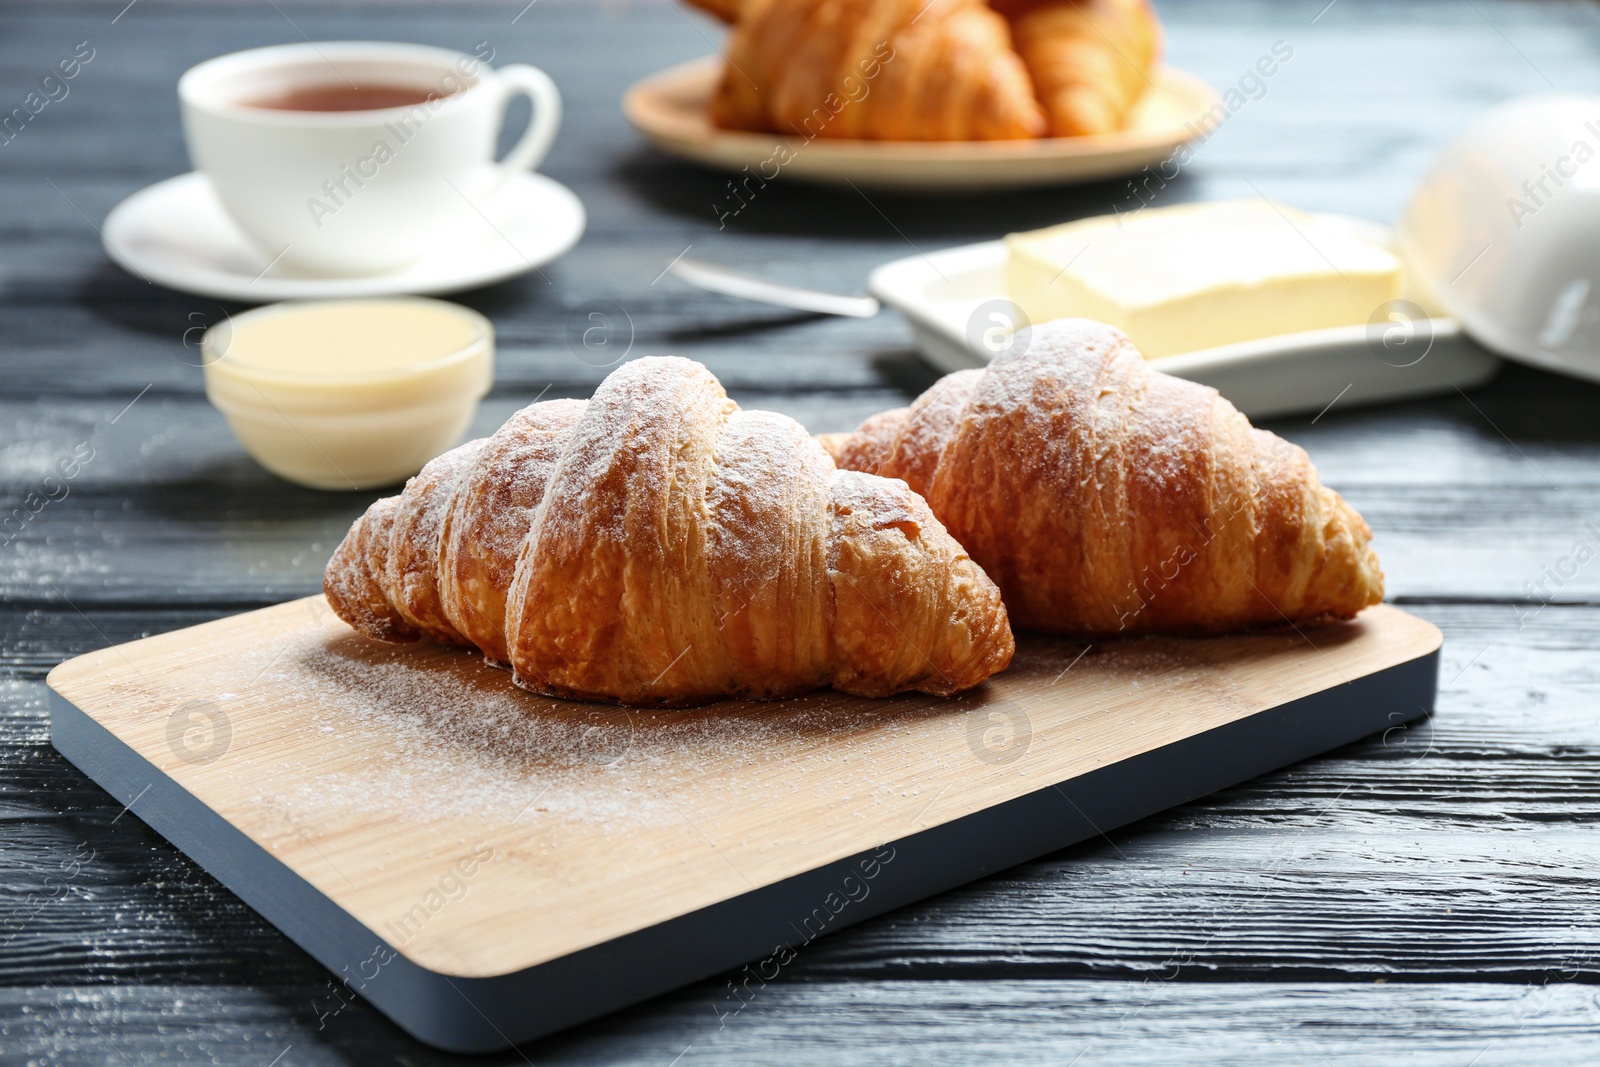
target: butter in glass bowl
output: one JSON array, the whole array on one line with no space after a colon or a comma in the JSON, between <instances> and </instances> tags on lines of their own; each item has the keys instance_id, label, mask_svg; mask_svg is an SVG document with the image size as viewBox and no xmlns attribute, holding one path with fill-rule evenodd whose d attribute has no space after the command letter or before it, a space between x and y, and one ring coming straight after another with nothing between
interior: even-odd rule
<instances>
[{"instance_id":1,"label":"butter in glass bowl","mask_svg":"<svg viewBox=\"0 0 1600 1067\"><path fill-rule=\"evenodd\" d=\"M1158 358L1272 336L1367 323L1378 308L1401 295L1401 260L1339 219L1307 213L1262 199L1182 205L1086 219L1007 237L1006 285L1011 299L1033 323L1068 317L1097 319L1122 329L1147 358Z\"/></svg>"},{"instance_id":2,"label":"butter in glass bowl","mask_svg":"<svg viewBox=\"0 0 1600 1067\"><path fill-rule=\"evenodd\" d=\"M212 325L202 343L206 392L246 450L267 469L291 482L319 489L363 489L400 483L461 438L493 380L494 332L486 317L458 305L424 297L281 303L256 309Z\"/></svg>"}]
</instances>

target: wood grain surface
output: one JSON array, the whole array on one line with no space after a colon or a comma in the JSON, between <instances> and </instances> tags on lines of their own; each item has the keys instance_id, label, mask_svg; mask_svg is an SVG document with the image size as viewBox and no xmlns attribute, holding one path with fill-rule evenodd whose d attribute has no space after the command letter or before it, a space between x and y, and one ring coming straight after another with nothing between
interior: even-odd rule
<instances>
[{"instance_id":1,"label":"wood grain surface","mask_svg":"<svg viewBox=\"0 0 1600 1067\"><path fill-rule=\"evenodd\" d=\"M46 70L88 40L96 58L0 152L0 517L48 496L0 545L0 1060L27 1063L429 1064L455 1062L408 1039L48 749L43 675L68 656L312 593L332 544L369 498L295 490L255 468L205 402L189 329L238 308L153 288L106 263L95 227L124 195L186 169L172 85L190 63L235 48L297 40L381 37L468 48L490 40L500 62L537 62L561 84L569 116L545 170L583 196L592 227L577 250L539 273L462 298L494 319L502 340L499 379L476 427L480 433L535 396L585 396L606 372L571 333L596 303L613 313L621 351L684 354L705 361L743 405L777 408L824 432L911 397L931 382L899 319L827 320L711 297L657 275L681 251L802 285L859 292L871 267L890 259L1138 203L1124 182L957 200L830 193L776 181L719 229L725 179L656 156L624 124L617 102L628 83L710 50L715 27L660 3L357 5L258 0L220 5L115 2L0 6L0 111L18 106ZM1372 522L1394 600L1445 631L1439 710L1430 722L1346 748L814 943L770 982L730 973L495 1062L923 1064L1040 1063L1589 1063L1600 1053L1600 889L1594 827L1600 811L1600 560L1578 563L1600 513L1600 388L1514 367L1471 395L1275 423ZM1303 207L1393 221L1433 153L1478 110L1516 93L1600 90L1600 16L1584 3L1160 2L1172 62L1227 87L1281 39L1295 55L1200 151L1156 203L1265 194ZM62 492L45 479L85 443L95 451Z\"/></svg>"}]
</instances>

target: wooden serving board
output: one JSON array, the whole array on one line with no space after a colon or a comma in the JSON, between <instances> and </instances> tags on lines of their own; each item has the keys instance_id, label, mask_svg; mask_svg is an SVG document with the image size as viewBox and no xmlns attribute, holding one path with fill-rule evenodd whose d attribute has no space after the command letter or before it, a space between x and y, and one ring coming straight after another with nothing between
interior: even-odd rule
<instances>
[{"instance_id":1,"label":"wooden serving board","mask_svg":"<svg viewBox=\"0 0 1600 1067\"><path fill-rule=\"evenodd\" d=\"M914 694L877 702L826 691L783 703L730 702L686 711L643 711L533 697L475 655L428 646L386 647L357 636L315 596L81 656L53 670L52 742L60 752L416 1037L451 1050L487 1050L539 1036L750 960L766 979L814 937L1223 787L1429 713L1434 699L1440 632L1429 623L1383 605L1349 623L1217 639L1138 639L1092 643L1026 636L1010 669L979 690L944 700Z\"/></svg>"}]
</instances>

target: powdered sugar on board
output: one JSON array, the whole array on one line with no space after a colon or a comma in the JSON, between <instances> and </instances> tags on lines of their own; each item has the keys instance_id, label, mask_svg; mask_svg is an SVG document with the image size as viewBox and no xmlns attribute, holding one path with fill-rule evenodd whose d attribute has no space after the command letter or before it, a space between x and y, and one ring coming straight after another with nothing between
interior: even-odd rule
<instances>
[{"instance_id":1,"label":"powdered sugar on board","mask_svg":"<svg viewBox=\"0 0 1600 1067\"><path fill-rule=\"evenodd\" d=\"M854 803L882 802L899 793L873 759L879 747L894 742L882 726L903 716L908 730L927 713L912 711L913 700L870 701L825 691L801 701L717 705L687 710L647 710L553 700L514 688L507 672L485 665L477 654L425 645L384 646L344 631L341 624L309 627L254 650L240 668L267 689L295 692L301 707L292 720L300 731L316 730L319 751L360 752L361 760L254 767L266 803L314 826L318 812L361 810L423 818L432 813L481 822L486 829L552 818L605 834L615 827L680 824L696 812L723 806L770 806L787 795L821 793L803 765L812 760L861 766ZM227 701L245 717L250 701L247 693Z\"/></svg>"},{"instance_id":2,"label":"powdered sugar on board","mask_svg":"<svg viewBox=\"0 0 1600 1067\"><path fill-rule=\"evenodd\" d=\"M858 769L851 802L864 807L894 800L904 786L891 784L877 757L932 730L966 731L993 706L984 690L951 698L930 711L921 696L873 702L825 690L798 701L723 704L684 710L646 710L554 700L514 688L507 672L488 666L476 654L423 644L385 646L357 636L329 617L255 648L238 667L262 684L214 697L247 719L252 688L296 692L301 710L289 720L297 731L316 731L317 750L361 753L357 762L253 767L271 801L315 822L315 811L366 810L425 818L429 812L479 821L487 828L548 816L607 834L612 827L680 824L695 811L748 804L771 808L784 797L819 792L807 764L853 764ZM1051 676L1116 675L1126 685L1176 691L1195 684L1218 688L1202 664L1165 641L1108 641L1090 645L1065 640L1022 644L1014 670ZM230 672L231 688L239 690L239 673Z\"/></svg>"}]
</instances>

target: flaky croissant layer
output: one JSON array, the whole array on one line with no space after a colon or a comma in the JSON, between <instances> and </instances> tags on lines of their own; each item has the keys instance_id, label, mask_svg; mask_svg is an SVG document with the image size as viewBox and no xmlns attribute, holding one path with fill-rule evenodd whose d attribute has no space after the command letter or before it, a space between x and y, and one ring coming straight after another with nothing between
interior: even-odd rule
<instances>
[{"instance_id":1,"label":"flaky croissant layer","mask_svg":"<svg viewBox=\"0 0 1600 1067\"><path fill-rule=\"evenodd\" d=\"M977 684L1009 663L1014 645L999 591L903 482L837 469L798 423L776 413L740 410L706 368L687 359L639 359L612 372L589 402L557 399L518 411L493 437L469 443L433 461L397 496L376 501L354 525L326 569L323 588L335 611L359 631L383 641L410 641L421 637L479 648L491 662L511 667L516 684L547 695L647 705L688 705L726 697L779 698L828 685L856 695L881 696L912 689L945 695Z\"/></svg>"},{"instance_id":2,"label":"flaky croissant layer","mask_svg":"<svg viewBox=\"0 0 1600 1067\"><path fill-rule=\"evenodd\" d=\"M1019 334L1009 352L983 370L962 371L943 378L907 408L882 413L827 444L840 466L906 480L1001 588L1012 619L1020 627L1081 634L1222 632L1256 626L1352 615L1383 598L1383 578L1365 521L1339 495L1323 486L1305 451L1252 425L1215 390L1154 371L1120 330L1089 320L1058 320Z\"/></svg>"}]
</instances>

